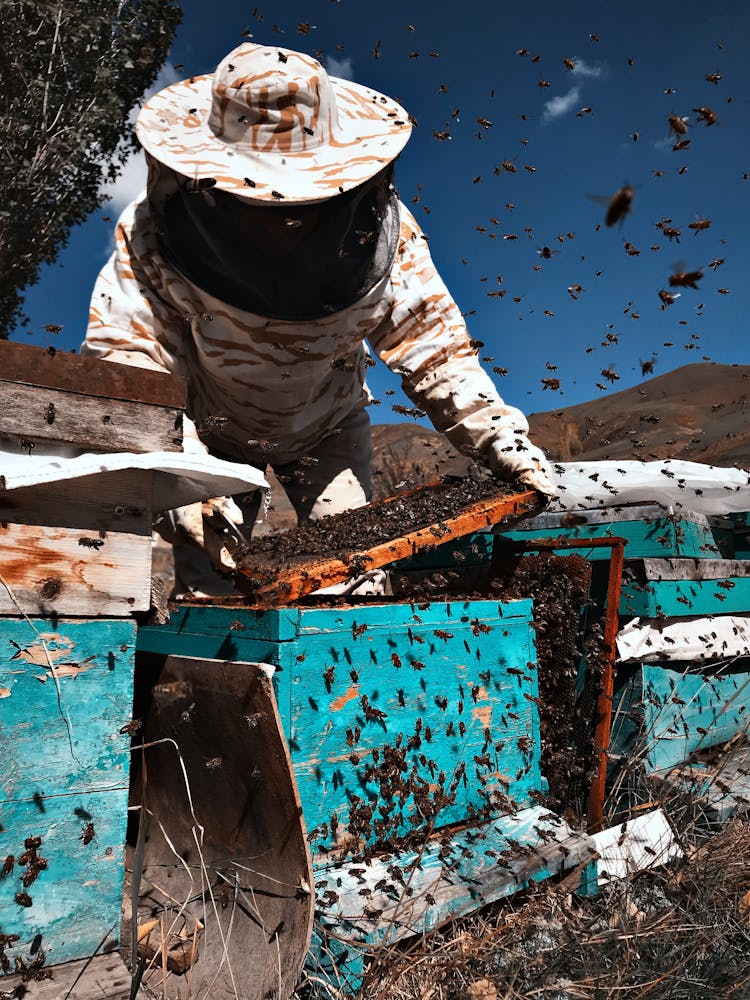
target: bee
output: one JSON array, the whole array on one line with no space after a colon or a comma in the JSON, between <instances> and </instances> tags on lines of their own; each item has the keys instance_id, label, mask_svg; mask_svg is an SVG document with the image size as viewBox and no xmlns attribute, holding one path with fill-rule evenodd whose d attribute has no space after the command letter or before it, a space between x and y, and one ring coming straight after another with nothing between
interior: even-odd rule
<instances>
[{"instance_id":1,"label":"bee","mask_svg":"<svg viewBox=\"0 0 750 1000\"><path fill-rule=\"evenodd\" d=\"M684 136L687 132L687 117L681 117L675 114L670 114L668 117L669 130L677 136Z\"/></svg>"},{"instance_id":2,"label":"bee","mask_svg":"<svg viewBox=\"0 0 750 1000\"><path fill-rule=\"evenodd\" d=\"M725 263L725 258L719 258L711 261L708 265L714 271Z\"/></svg>"},{"instance_id":3,"label":"bee","mask_svg":"<svg viewBox=\"0 0 750 1000\"><path fill-rule=\"evenodd\" d=\"M493 123L487 119L482 117L477 117L476 122L485 129L488 129L492 127Z\"/></svg>"},{"instance_id":4,"label":"bee","mask_svg":"<svg viewBox=\"0 0 750 1000\"><path fill-rule=\"evenodd\" d=\"M78 539L78 545L86 548L98 550L105 544L103 539L94 539L86 537L82 537Z\"/></svg>"},{"instance_id":5,"label":"bee","mask_svg":"<svg viewBox=\"0 0 750 1000\"><path fill-rule=\"evenodd\" d=\"M543 390L549 389L553 391L556 391L560 389L560 382L559 378L547 377L549 378L542 378L541 381L543 386Z\"/></svg>"},{"instance_id":6,"label":"bee","mask_svg":"<svg viewBox=\"0 0 750 1000\"><path fill-rule=\"evenodd\" d=\"M698 217L695 221L688 224L688 228L694 230L696 234L701 231L710 228L711 224L711 219Z\"/></svg>"},{"instance_id":7,"label":"bee","mask_svg":"<svg viewBox=\"0 0 750 1000\"><path fill-rule=\"evenodd\" d=\"M715 112L711 108L705 107L699 107L691 109L699 115L699 121L705 122L706 126L711 126L717 122L717 117Z\"/></svg>"},{"instance_id":8,"label":"bee","mask_svg":"<svg viewBox=\"0 0 750 1000\"><path fill-rule=\"evenodd\" d=\"M4 859L1 871L1 875L5 876L9 875L12 871L15 863L15 859L14 855L10 854Z\"/></svg>"},{"instance_id":9,"label":"bee","mask_svg":"<svg viewBox=\"0 0 750 1000\"><path fill-rule=\"evenodd\" d=\"M119 733L122 734L133 735L141 729L142 723L142 719L133 719L120 728Z\"/></svg>"},{"instance_id":10,"label":"bee","mask_svg":"<svg viewBox=\"0 0 750 1000\"><path fill-rule=\"evenodd\" d=\"M669 276L669 283L671 287L689 287L697 290L697 282L703 278L703 272L699 270L691 272L677 271Z\"/></svg>"},{"instance_id":11,"label":"bee","mask_svg":"<svg viewBox=\"0 0 750 1000\"><path fill-rule=\"evenodd\" d=\"M681 234L681 229L665 226L662 229L664 236L670 240L670 241L674 240L679 243L679 238Z\"/></svg>"},{"instance_id":12,"label":"bee","mask_svg":"<svg viewBox=\"0 0 750 1000\"><path fill-rule=\"evenodd\" d=\"M658 293L659 298L662 303L661 309L663 310L670 306L675 302L678 295L674 293L671 293L661 288ZM644 363L641 361L641 366L643 370Z\"/></svg>"},{"instance_id":13,"label":"bee","mask_svg":"<svg viewBox=\"0 0 750 1000\"><path fill-rule=\"evenodd\" d=\"M673 151L680 151L690 147L691 139L684 139L675 143L672 148Z\"/></svg>"},{"instance_id":14,"label":"bee","mask_svg":"<svg viewBox=\"0 0 750 1000\"><path fill-rule=\"evenodd\" d=\"M16 892L14 897L17 904L24 907L30 907L33 905L33 901L31 897L28 893L24 892Z\"/></svg>"},{"instance_id":15,"label":"bee","mask_svg":"<svg viewBox=\"0 0 750 1000\"><path fill-rule=\"evenodd\" d=\"M188 180L186 184L186 191L190 194L199 193L214 187L217 183L217 179L210 177L204 178L193 178Z\"/></svg>"},{"instance_id":16,"label":"bee","mask_svg":"<svg viewBox=\"0 0 750 1000\"><path fill-rule=\"evenodd\" d=\"M618 190L609 202L605 216L605 224L610 227L623 220L631 210L634 193L634 189L629 185L625 185Z\"/></svg>"},{"instance_id":17,"label":"bee","mask_svg":"<svg viewBox=\"0 0 750 1000\"><path fill-rule=\"evenodd\" d=\"M716 86L721 79L721 75L715 72L705 76L705 80L710 83Z\"/></svg>"},{"instance_id":18,"label":"bee","mask_svg":"<svg viewBox=\"0 0 750 1000\"><path fill-rule=\"evenodd\" d=\"M565 67L568 71L572 71L575 66L575 60L569 57L566 57L562 60Z\"/></svg>"},{"instance_id":19,"label":"bee","mask_svg":"<svg viewBox=\"0 0 750 1000\"><path fill-rule=\"evenodd\" d=\"M90 844L95 835L95 830L93 822L89 822L82 830L80 837L84 845Z\"/></svg>"}]
</instances>

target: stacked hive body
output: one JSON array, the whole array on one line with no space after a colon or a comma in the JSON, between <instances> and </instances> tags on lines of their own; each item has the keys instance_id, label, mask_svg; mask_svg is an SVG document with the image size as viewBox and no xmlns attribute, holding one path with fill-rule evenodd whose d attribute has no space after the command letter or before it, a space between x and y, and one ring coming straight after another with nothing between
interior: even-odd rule
<instances>
[{"instance_id":1,"label":"stacked hive body","mask_svg":"<svg viewBox=\"0 0 750 1000\"><path fill-rule=\"evenodd\" d=\"M288 742L313 858L319 926L334 932L318 941L318 958L325 967L324 950L344 987L356 986L363 954L376 943L421 932L451 917L589 859L590 842L536 803L545 786L540 770L538 687L531 601L441 600L361 604L357 606L301 606L261 612L239 607L183 606L166 626L142 628L138 638L144 662L168 654L273 664L277 703ZM226 755L228 743L215 752Z\"/></svg>"},{"instance_id":2,"label":"stacked hive body","mask_svg":"<svg viewBox=\"0 0 750 1000\"><path fill-rule=\"evenodd\" d=\"M4 762L0 791L0 855L4 861L0 885L0 927L3 935L2 972L16 972L90 957L116 948L120 930L124 841L129 776L130 738L123 730L131 718L136 627L131 613L149 608L152 506L150 473L114 473L0 491L0 754ZM47 453L63 446L89 452L179 450L184 386L167 377L7 343L0 345L0 476L3 472L3 456Z\"/></svg>"},{"instance_id":3,"label":"stacked hive body","mask_svg":"<svg viewBox=\"0 0 750 1000\"><path fill-rule=\"evenodd\" d=\"M747 515L710 516L686 512L677 515L656 504L543 515L527 523L528 530L505 533L517 541L537 537L560 537L562 547L568 539L615 535L626 539L615 686L610 753L611 777L622 778L637 763L651 775L677 774L692 781L694 787L708 787L709 773L701 759L704 750L744 739L750 717L750 563L747 559ZM720 806L713 787L711 807L723 816L743 802L750 786L740 767L729 789L725 774ZM595 560L607 554L593 549L589 557Z\"/></svg>"}]
</instances>

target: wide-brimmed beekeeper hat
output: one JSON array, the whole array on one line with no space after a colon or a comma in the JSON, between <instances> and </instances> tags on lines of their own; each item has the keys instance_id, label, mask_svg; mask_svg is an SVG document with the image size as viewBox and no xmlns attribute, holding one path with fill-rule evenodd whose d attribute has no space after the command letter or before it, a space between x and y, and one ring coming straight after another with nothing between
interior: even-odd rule
<instances>
[{"instance_id":1,"label":"wide-brimmed beekeeper hat","mask_svg":"<svg viewBox=\"0 0 750 1000\"><path fill-rule=\"evenodd\" d=\"M411 125L406 112L397 102L370 88L328 75L321 63L304 53L246 42L224 57L213 75L194 77L161 90L144 104L135 126L138 137L146 151L166 166L194 181L196 189L212 186L250 200L275 203L320 201L344 192L370 179L399 154L410 136Z\"/></svg>"}]
</instances>

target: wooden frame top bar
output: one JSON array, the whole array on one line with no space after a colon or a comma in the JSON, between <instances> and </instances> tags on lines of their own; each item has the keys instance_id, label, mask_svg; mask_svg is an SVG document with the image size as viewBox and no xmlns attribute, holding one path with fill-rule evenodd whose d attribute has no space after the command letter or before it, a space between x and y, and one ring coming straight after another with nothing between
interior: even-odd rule
<instances>
[{"instance_id":1,"label":"wooden frame top bar","mask_svg":"<svg viewBox=\"0 0 750 1000\"><path fill-rule=\"evenodd\" d=\"M501 496L479 501L469 506L460 515L440 521L440 532L436 536L433 524L378 544L366 551L352 551L333 558L316 558L287 567L280 566L277 575L256 587L252 586L253 567L250 563L240 567L235 574L235 585L250 596L252 607L267 608L290 604L320 588L343 582L353 575L352 564L362 563L367 570L379 568L395 561L414 556L417 552L432 548L476 531L484 531L507 519L515 519L532 514L542 508L543 500L535 490L528 490L521 493Z\"/></svg>"},{"instance_id":2,"label":"wooden frame top bar","mask_svg":"<svg viewBox=\"0 0 750 1000\"><path fill-rule=\"evenodd\" d=\"M91 396L131 401L154 405L185 409L187 397L187 381L181 377L138 367L81 356L68 352L46 349L16 342L0 340L0 380L85 394Z\"/></svg>"}]
</instances>

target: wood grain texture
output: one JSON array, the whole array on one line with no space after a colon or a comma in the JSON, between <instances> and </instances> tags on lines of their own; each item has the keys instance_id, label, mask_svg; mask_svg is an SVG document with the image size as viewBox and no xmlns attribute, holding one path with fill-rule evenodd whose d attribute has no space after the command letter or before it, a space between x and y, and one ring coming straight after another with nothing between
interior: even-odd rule
<instances>
[{"instance_id":1,"label":"wood grain texture","mask_svg":"<svg viewBox=\"0 0 750 1000\"><path fill-rule=\"evenodd\" d=\"M96 452L119 452L182 451L182 410L172 407L151 406L127 400L104 398L87 394L83 385L80 392L70 392L0 380L0 440L13 443L23 450L29 450L27 444L65 444Z\"/></svg>"},{"instance_id":2,"label":"wood grain texture","mask_svg":"<svg viewBox=\"0 0 750 1000\"><path fill-rule=\"evenodd\" d=\"M570 829L564 821L540 807L532 807L448 837L430 839L419 851L334 868L319 874L316 881L320 932L312 952L322 973L338 987L352 993L359 988L363 958L375 948L386 947L406 937L419 935L529 885L590 862L595 853L593 840Z\"/></svg>"},{"instance_id":3,"label":"wood grain texture","mask_svg":"<svg viewBox=\"0 0 750 1000\"><path fill-rule=\"evenodd\" d=\"M0 371L4 380L35 386L41 386L115 399L128 400L181 409L185 409L187 396L187 383L184 378L143 368L91 358L64 351L54 351L6 340L0 343Z\"/></svg>"},{"instance_id":4,"label":"wood grain texture","mask_svg":"<svg viewBox=\"0 0 750 1000\"><path fill-rule=\"evenodd\" d=\"M127 615L134 611L147 610L150 604L151 535L107 531L103 539L97 534L76 529L27 525L3 522L0 529L0 614L84 615L95 616ZM103 543L99 548L81 543L81 539Z\"/></svg>"},{"instance_id":5,"label":"wood grain texture","mask_svg":"<svg viewBox=\"0 0 750 1000\"><path fill-rule=\"evenodd\" d=\"M0 988L8 995L13 995L13 990L23 985L26 989L23 1000L92 1000L129 1000L131 984L131 976L118 952L107 953L90 959L67 963L49 968L51 978L38 981L32 979L24 983L21 977L16 975L0 978ZM145 997L140 991L137 997Z\"/></svg>"},{"instance_id":6,"label":"wood grain texture","mask_svg":"<svg viewBox=\"0 0 750 1000\"><path fill-rule=\"evenodd\" d=\"M18 524L52 526L82 529L94 534L104 531L118 531L150 537L152 528L152 472L145 470L132 469L113 472L104 472L71 480L22 488L0 492L0 523L7 521Z\"/></svg>"},{"instance_id":7,"label":"wood grain texture","mask_svg":"<svg viewBox=\"0 0 750 1000\"><path fill-rule=\"evenodd\" d=\"M180 907L202 924L198 956L190 971L190 1000L236 997L248 1000L291 995L309 946L314 906L312 873L300 805L266 665L233 663L172 656L165 659L153 690L152 708L144 722L146 842L138 910L148 917L164 913L168 922L178 919ZM162 972L158 961L143 979L162 997ZM168 977L167 997L184 996L184 977Z\"/></svg>"},{"instance_id":8,"label":"wood grain texture","mask_svg":"<svg viewBox=\"0 0 750 1000\"><path fill-rule=\"evenodd\" d=\"M0 686L9 692L0 702L0 754L4 763L0 783L0 857L15 856L13 870L0 881L0 925L4 933L21 936L16 953L27 956L32 941L40 934L47 965L88 957L101 947L115 947L119 936L122 892L123 854L129 780L130 740L119 731L131 717L135 631L135 623L129 620L32 620L0 618ZM41 837L38 853L48 865L27 888L21 881L29 869L19 863L28 837ZM19 906L15 894L26 890L33 905ZM82 836L89 823L93 824L90 839ZM48 662L54 663L59 692Z\"/></svg>"}]
</instances>

